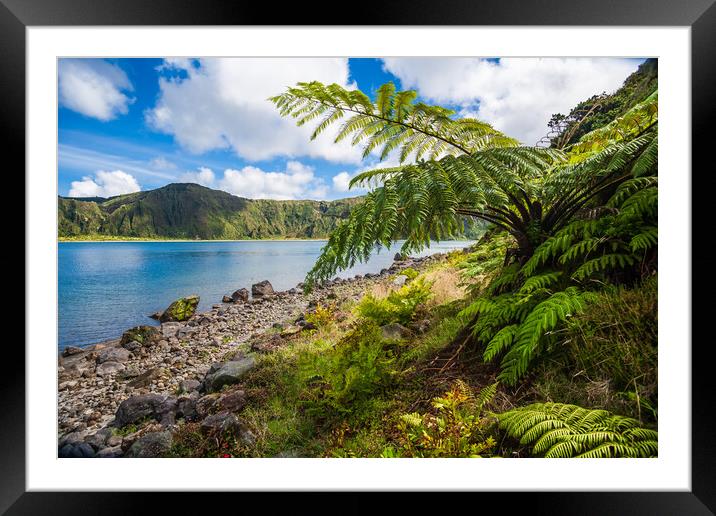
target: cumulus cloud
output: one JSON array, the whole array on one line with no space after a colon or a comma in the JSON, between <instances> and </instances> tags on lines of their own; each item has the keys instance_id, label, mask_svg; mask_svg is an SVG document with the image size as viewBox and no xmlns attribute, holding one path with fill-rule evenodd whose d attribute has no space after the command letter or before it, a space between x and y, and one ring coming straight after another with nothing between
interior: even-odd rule
<instances>
[{"instance_id":1,"label":"cumulus cloud","mask_svg":"<svg viewBox=\"0 0 716 516\"><path fill-rule=\"evenodd\" d=\"M61 105L84 115L104 121L112 120L121 114L127 114L129 105L135 100L126 95L123 91L132 91L133 87L123 70L117 66L103 60L95 59L61 59L58 66L59 100Z\"/></svg>"},{"instance_id":2,"label":"cumulus cloud","mask_svg":"<svg viewBox=\"0 0 716 516\"><path fill-rule=\"evenodd\" d=\"M246 166L239 170L231 169L224 170L223 178L216 183L220 189L241 197L273 199L290 199L321 198L327 194L327 188L321 179L315 176L313 168L296 161L289 161L286 166L286 170L276 172L272 171L268 172L253 166Z\"/></svg>"},{"instance_id":3,"label":"cumulus cloud","mask_svg":"<svg viewBox=\"0 0 716 516\"><path fill-rule=\"evenodd\" d=\"M201 167L196 171L186 172L180 176L179 180L182 182L191 183L196 183L208 187L213 187L215 183L215 175L213 171L206 167Z\"/></svg>"},{"instance_id":4,"label":"cumulus cloud","mask_svg":"<svg viewBox=\"0 0 716 516\"><path fill-rule=\"evenodd\" d=\"M282 118L267 97L278 94L300 81L316 80L326 83L337 83L350 88L348 60L343 58L207 58L198 60L166 60L162 66L163 71L180 70L186 75L166 74L159 81L160 92L156 105L144 113L148 125L156 130L172 135L181 146L193 153L199 154L216 149L231 149L238 155L251 161L265 160L278 156L296 157L303 156L326 159L335 162L360 163L360 149L353 148L349 141L333 144L333 128L313 141L309 139L313 123L297 128L293 119Z\"/></svg>"},{"instance_id":5,"label":"cumulus cloud","mask_svg":"<svg viewBox=\"0 0 716 516\"><path fill-rule=\"evenodd\" d=\"M342 171L334 176L332 179L334 191L335 190L338 192L345 192L349 191L349 183L352 177L348 172Z\"/></svg>"},{"instance_id":6,"label":"cumulus cloud","mask_svg":"<svg viewBox=\"0 0 716 516\"><path fill-rule=\"evenodd\" d=\"M140 186L133 176L120 170L113 171L98 171L93 177L87 176L83 177L81 181L72 181L69 193L69 197L110 197L118 195L140 191Z\"/></svg>"},{"instance_id":7,"label":"cumulus cloud","mask_svg":"<svg viewBox=\"0 0 716 516\"><path fill-rule=\"evenodd\" d=\"M553 113L566 113L580 101L603 91L611 92L620 87L626 77L639 66L636 60L605 58L503 58L498 62L477 58L385 58L383 68L399 77L404 87L417 89L420 95L434 102L458 105L462 116L473 116L488 122L498 129L528 145L532 145L548 132L547 123Z\"/></svg>"}]
</instances>

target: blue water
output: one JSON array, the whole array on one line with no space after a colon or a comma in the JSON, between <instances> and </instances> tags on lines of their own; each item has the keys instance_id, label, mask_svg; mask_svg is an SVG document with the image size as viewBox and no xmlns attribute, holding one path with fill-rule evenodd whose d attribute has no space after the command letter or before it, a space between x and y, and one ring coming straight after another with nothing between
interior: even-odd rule
<instances>
[{"instance_id":1,"label":"blue water","mask_svg":"<svg viewBox=\"0 0 716 516\"><path fill-rule=\"evenodd\" d=\"M127 328L141 324L157 324L147 315L164 309L176 298L197 293L201 298L199 310L208 310L212 304L220 303L222 296L242 287L250 288L251 284L268 278L276 290L287 290L303 280L326 241L242 241L238 242L103 242L99 243L65 242L59 243L58 257L59 349L72 345L80 346L118 337ZM375 272L390 265L399 244L375 254L368 262L337 274L342 277ZM472 242L448 241L433 244L422 255L465 247Z\"/></svg>"}]
</instances>

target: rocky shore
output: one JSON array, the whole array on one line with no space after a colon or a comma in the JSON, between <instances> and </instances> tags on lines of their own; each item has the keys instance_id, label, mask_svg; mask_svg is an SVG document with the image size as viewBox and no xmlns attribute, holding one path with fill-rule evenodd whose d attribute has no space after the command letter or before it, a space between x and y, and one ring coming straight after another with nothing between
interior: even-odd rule
<instances>
[{"instance_id":1,"label":"rocky shore","mask_svg":"<svg viewBox=\"0 0 716 516\"><path fill-rule=\"evenodd\" d=\"M176 301L165 312L152 316L160 320L160 326L141 326L127 330L120 338L84 348L66 348L58 359L58 453L60 457L154 457L167 454L179 421L200 421L202 431L232 431L249 445L254 436L237 415L246 403L240 378L255 366L257 354L268 353L290 341L291 336L312 328L305 318L317 305L337 300L358 299L374 284L388 281L400 283L399 271L407 267L418 269L445 258L445 253L427 257L402 259L398 254L392 266L379 273L329 281L309 294L304 294L300 285L287 291L275 292L268 280L253 285L251 295L245 287L227 295L208 312L195 312L199 297L191 296Z\"/></svg>"}]
</instances>

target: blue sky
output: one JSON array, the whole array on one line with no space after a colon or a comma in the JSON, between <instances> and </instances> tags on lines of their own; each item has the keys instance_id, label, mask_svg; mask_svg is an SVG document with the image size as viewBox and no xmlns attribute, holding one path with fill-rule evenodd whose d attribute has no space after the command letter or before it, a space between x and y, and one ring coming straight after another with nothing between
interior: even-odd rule
<instances>
[{"instance_id":1,"label":"blue sky","mask_svg":"<svg viewBox=\"0 0 716 516\"><path fill-rule=\"evenodd\" d=\"M64 59L59 62L59 128L59 195L77 196L108 196L155 188L174 182L195 182L244 197L286 199L334 199L364 193L346 188L350 178L361 170L398 163L392 155L381 165L374 155L362 161L360 148L352 148L348 142L333 144L330 131L309 142L310 127L296 127L292 119L282 119L267 98L300 81L318 80L358 88L372 96L381 84L392 80L398 88L416 89L421 99L453 108L462 116L475 116L531 146L547 131L546 123L552 113L568 111L574 104L596 93L615 90L643 59L558 59L398 58L374 59L300 58L129 59Z\"/></svg>"}]
</instances>

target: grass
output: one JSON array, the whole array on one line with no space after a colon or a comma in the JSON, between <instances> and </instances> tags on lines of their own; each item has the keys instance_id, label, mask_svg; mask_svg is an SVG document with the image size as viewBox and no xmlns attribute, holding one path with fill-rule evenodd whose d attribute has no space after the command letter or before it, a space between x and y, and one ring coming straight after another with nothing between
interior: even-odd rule
<instances>
[{"instance_id":1,"label":"grass","mask_svg":"<svg viewBox=\"0 0 716 516\"><path fill-rule=\"evenodd\" d=\"M536 373L533 385L535 398L604 409L632 417L646 423L655 423L657 418L657 329L657 278L655 275L636 288L608 287L584 313L570 320L565 329L560 332L555 355L541 366Z\"/></svg>"}]
</instances>

